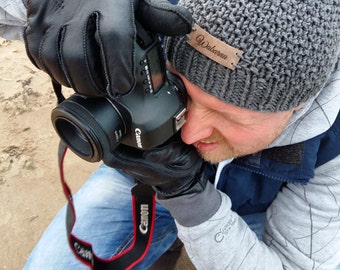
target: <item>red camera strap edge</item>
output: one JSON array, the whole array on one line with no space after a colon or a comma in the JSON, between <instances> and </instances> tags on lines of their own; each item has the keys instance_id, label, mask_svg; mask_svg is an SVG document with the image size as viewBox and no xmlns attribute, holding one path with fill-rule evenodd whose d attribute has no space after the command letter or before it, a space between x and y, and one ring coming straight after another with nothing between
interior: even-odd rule
<instances>
[{"instance_id":1,"label":"red camera strap edge","mask_svg":"<svg viewBox=\"0 0 340 270\"><path fill-rule=\"evenodd\" d=\"M99 258L93 251L91 244L76 237L72 232L74 226L76 221L76 212L74 207L72 194L70 189L66 182L64 174L64 160L68 149L64 142L60 141L59 145L58 156L60 175L63 189L68 202L66 218L66 226L69 244L70 247L77 259L89 267L94 270L110 270L131 269L144 258L151 244L154 226L156 207L155 191L150 186L142 184L137 184L131 189L132 201L132 210L134 226L134 237L133 241L129 247L120 253L108 259Z\"/></svg>"}]
</instances>

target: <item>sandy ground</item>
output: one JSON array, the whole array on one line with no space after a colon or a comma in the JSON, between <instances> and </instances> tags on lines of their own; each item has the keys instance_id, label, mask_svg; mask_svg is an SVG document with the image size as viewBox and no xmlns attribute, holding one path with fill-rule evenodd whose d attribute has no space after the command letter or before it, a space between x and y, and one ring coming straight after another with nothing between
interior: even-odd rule
<instances>
[{"instance_id":1,"label":"sandy ground","mask_svg":"<svg viewBox=\"0 0 340 270\"><path fill-rule=\"evenodd\" d=\"M26 57L24 46L20 41L7 41L0 39L0 174L0 269L8 269L12 270L21 269L27 257L44 230L58 211L66 201L60 184L57 160L57 147L59 139L53 129L50 119L50 112L54 108L56 101L50 81L46 74L36 69ZM98 165L86 162L79 158L69 151L65 164L66 178L71 188L73 193Z\"/></svg>"},{"instance_id":2,"label":"sandy ground","mask_svg":"<svg viewBox=\"0 0 340 270\"><path fill-rule=\"evenodd\" d=\"M57 161L57 146L59 140L52 126L50 119L50 112L55 107L56 99L48 76L33 66L26 56L24 45L18 41L7 41L0 38L0 175L0 269L14 270L21 269L25 262L27 257L47 226L66 201L60 182ZM65 174L73 194L98 165L84 161L69 151L65 163ZM180 259L175 269L193 269L183 251ZM69 89L69 94L73 93Z\"/></svg>"}]
</instances>

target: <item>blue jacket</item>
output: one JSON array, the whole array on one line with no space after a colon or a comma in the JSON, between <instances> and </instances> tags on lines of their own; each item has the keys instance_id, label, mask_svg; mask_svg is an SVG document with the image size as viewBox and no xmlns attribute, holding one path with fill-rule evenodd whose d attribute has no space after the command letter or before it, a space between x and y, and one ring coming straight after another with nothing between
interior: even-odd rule
<instances>
[{"instance_id":1,"label":"blue jacket","mask_svg":"<svg viewBox=\"0 0 340 270\"><path fill-rule=\"evenodd\" d=\"M282 187L288 183L305 184L314 177L314 170L318 167L340 154L340 113L330 129L323 133L311 139L297 144L267 149L255 154L236 159L232 162L224 167L221 173L217 188L227 194L230 198L232 202L232 209L240 215L262 212L266 210Z\"/></svg>"}]
</instances>

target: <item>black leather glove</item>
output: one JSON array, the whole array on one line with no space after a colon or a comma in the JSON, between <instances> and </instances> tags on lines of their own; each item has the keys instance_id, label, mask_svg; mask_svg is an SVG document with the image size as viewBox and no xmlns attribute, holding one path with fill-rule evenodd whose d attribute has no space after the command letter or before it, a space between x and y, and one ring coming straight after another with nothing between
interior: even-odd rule
<instances>
[{"instance_id":1,"label":"black leather glove","mask_svg":"<svg viewBox=\"0 0 340 270\"><path fill-rule=\"evenodd\" d=\"M135 18L139 21L146 30L163 35L181 35L191 32L192 18L190 13L182 7L173 5L165 0L37 0L28 0L27 7L28 24L24 34L27 53L30 59L37 67L50 75L54 81L64 86L71 87L78 93L91 96L106 96L113 97L127 93L133 88L135 81L135 68L134 49L136 34Z\"/></svg>"},{"instance_id":2,"label":"black leather glove","mask_svg":"<svg viewBox=\"0 0 340 270\"><path fill-rule=\"evenodd\" d=\"M208 178L205 168L206 164L199 155L194 147L183 143L176 135L175 138L171 138L168 142L158 147L151 150L144 151L120 144L109 156L104 157L103 161L107 165L111 167L123 170L137 180L154 187L159 199L167 199L183 195L202 192L207 184Z\"/></svg>"}]
</instances>

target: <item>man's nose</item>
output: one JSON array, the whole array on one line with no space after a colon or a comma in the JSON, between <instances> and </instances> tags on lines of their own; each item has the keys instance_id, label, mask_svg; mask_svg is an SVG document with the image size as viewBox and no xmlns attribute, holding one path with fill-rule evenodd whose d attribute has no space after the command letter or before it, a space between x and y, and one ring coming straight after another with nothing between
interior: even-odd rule
<instances>
[{"instance_id":1,"label":"man's nose","mask_svg":"<svg viewBox=\"0 0 340 270\"><path fill-rule=\"evenodd\" d=\"M187 144L192 144L200 140L208 137L212 134L213 128L210 124L207 116L207 112L194 103L189 100L187 108L186 121L181 130L181 136L183 141Z\"/></svg>"}]
</instances>

